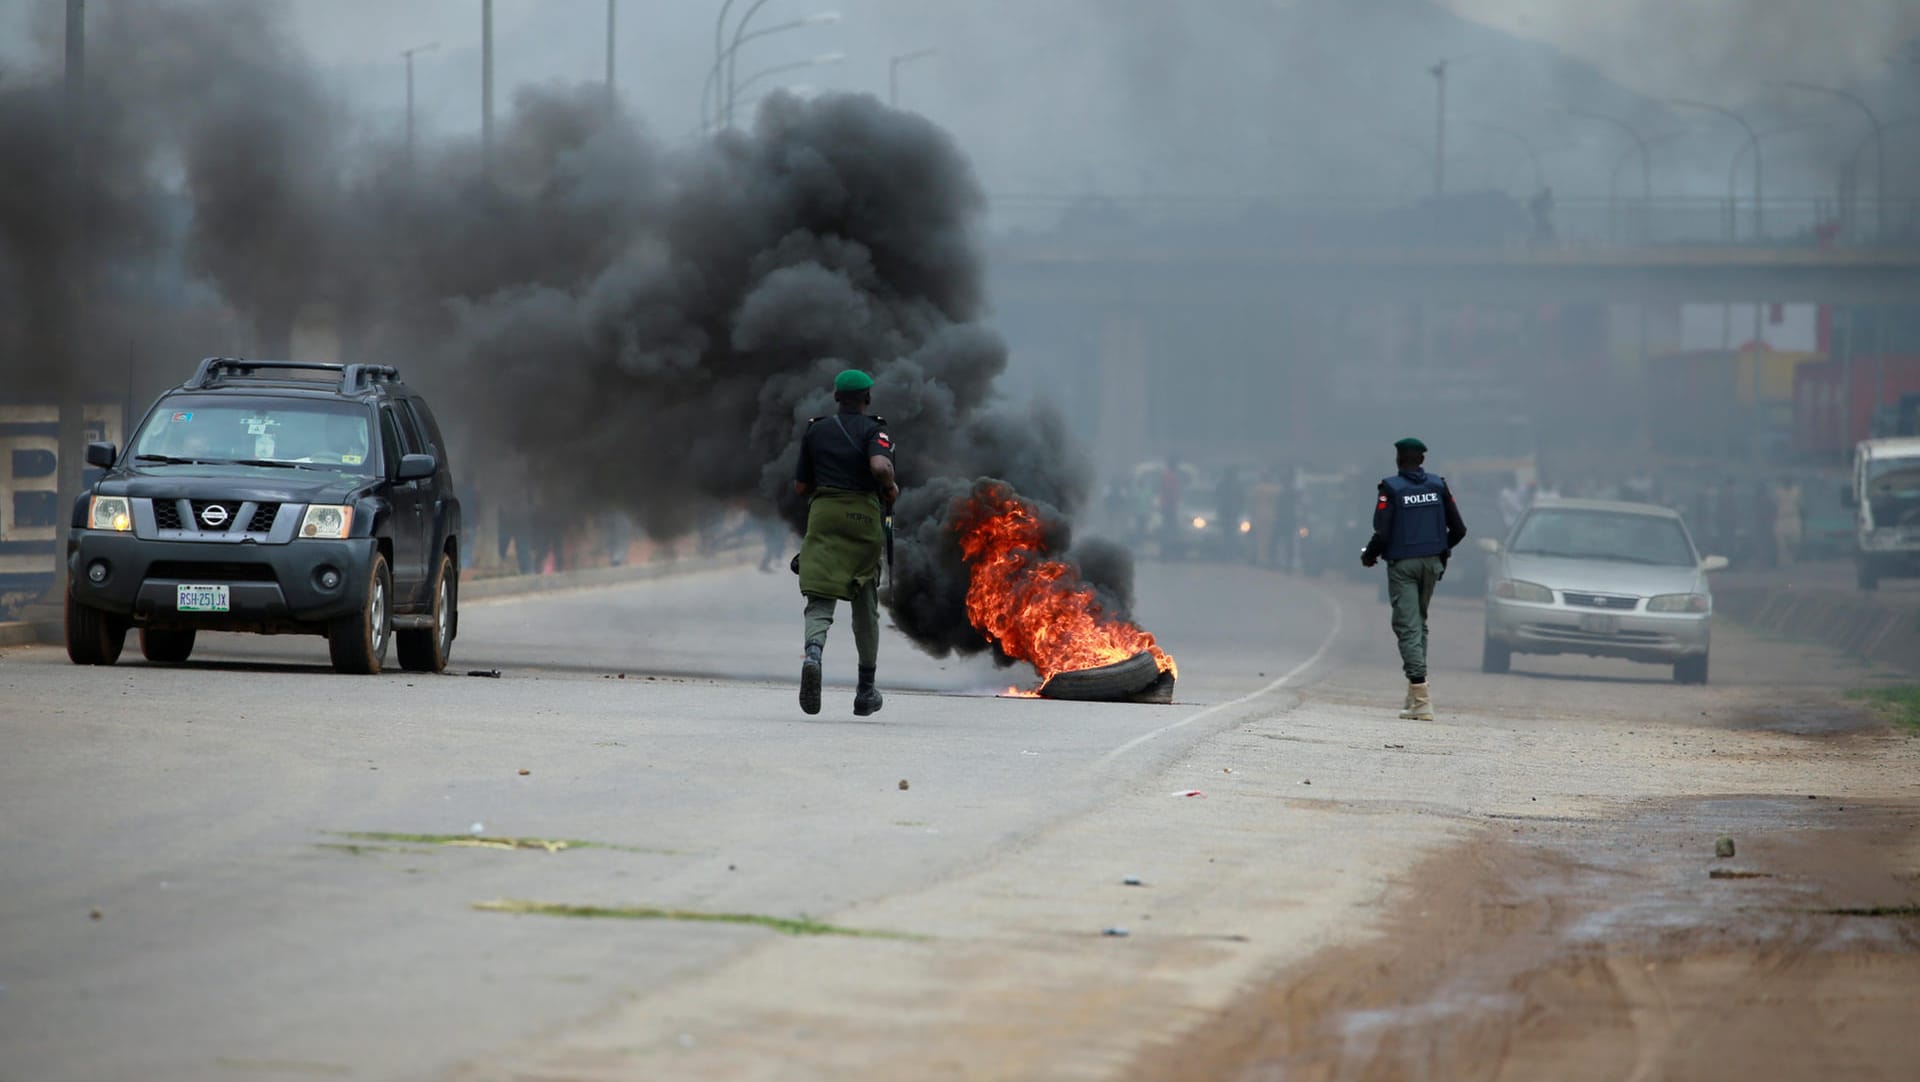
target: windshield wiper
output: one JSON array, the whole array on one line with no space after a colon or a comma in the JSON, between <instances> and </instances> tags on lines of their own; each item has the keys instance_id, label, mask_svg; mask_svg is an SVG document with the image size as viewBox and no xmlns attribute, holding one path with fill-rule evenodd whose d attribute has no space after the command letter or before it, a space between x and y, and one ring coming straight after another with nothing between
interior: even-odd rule
<instances>
[{"instance_id":1,"label":"windshield wiper","mask_svg":"<svg viewBox=\"0 0 1920 1082\"><path fill-rule=\"evenodd\" d=\"M317 470L317 467L295 462L260 459L240 459L231 461L235 464L258 467L287 468L310 470Z\"/></svg>"},{"instance_id":2,"label":"windshield wiper","mask_svg":"<svg viewBox=\"0 0 1920 1082\"><path fill-rule=\"evenodd\" d=\"M206 460L152 453L144 453L135 456L135 461L148 462L155 462L163 464L211 464Z\"/></svg>"}]
</instances>

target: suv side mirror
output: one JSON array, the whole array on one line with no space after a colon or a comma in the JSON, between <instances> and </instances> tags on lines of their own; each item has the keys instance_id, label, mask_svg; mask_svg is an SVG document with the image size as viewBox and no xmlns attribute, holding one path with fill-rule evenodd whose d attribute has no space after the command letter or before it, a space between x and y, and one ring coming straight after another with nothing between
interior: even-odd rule
<instances>
[{"instance_id":1,"label":"suv side mirror","mask_svg":"<svg viewBox=\"0 0 1920 1082\"><path fill-rule=\"evenodd\" d=\"M117 458L117 446L110 442L90 442L85 449L85 460L87 464L105 469L111 469Z\"/></svg>"},{"instance_id":2,"label":"suv side mirror","mask_svg":"<svg viewBox=\"0 0 1920 1082\"><path fill-rule=\"evenodd\" d=\"M1711 555L1701 559L1700 568L1703 572L1712 572L1724 570L1730 566L1730 561L1725 556Z\"/></svg>"},{"instance_id":3,"label":"suv side mirror","mask_svg":"<svg viewBox=\"0 0 1920 1082\"><path fill-rule=\"evenodd\" d=\"M1480 538L1477 542L1478 547L1484 552L1491 555L1501 552L1501 543L1497 539L1489 538Z\"/></svg>"},{"instance_id":4,"label":"suv side mirror","mask_svg":"<svg viewBox=\"0 0 1920 1082\"><path fill-rule=\"evenodd\" d=\"M438 465L435 456L428 454L406 454L401 457L396 474L397 481L410 481L431 478L437 473Z\"/></svg>"}]
</instances>

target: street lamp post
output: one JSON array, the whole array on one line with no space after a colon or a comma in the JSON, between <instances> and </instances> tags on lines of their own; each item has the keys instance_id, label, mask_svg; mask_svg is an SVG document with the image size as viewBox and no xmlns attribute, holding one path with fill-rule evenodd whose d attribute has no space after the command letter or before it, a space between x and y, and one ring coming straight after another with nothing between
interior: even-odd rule
<instances>
[{"instance_id":1,"label":"street lamp post","mask_svg":"<svg viewBox=\"0 0 1920 1082\"><path fill-rule=\"evenodd\" d=\"M1886 223L1885 217L1887 194L1885 185L1886 175L1886 165L1883 128L1874 112L1862 98L1845 91L1820 85L1789 81L1779 85L1808 92L1826 95L1852 103L1866 115L1871 126L1876 149L1876 239L1884 239Z\"/></svg>"},{"instance_id":2,"label":"street lamp post","mask_svg":"<svg viewBox=\"0 0 1920 1082\"><path fill-rule=\"evenodd\" d=\"M709 70L702 92L702 122L714 128L730 124L739 102L731 96L734 90L731 73L739 48L757 39L806 27L838 23L842 17L838 11L821 11L777 25L738 35L734 41L722 50ZM758 5L745 16L751 17Z\"/></svg>"},{"instance_id":3,"label":"street lamp post","mask_svg":"<svg viewBox=\"0 0 1920 1082\"><path fill-rule=\"evenodd\" d=\"M1501 126L1474 121L1474 126L1483 130L1506 136L1518 142L1525 151L1532 164L1535 191L1545 190L1544 173L1539 155L1529 138L1520 132Z\"/></svg>"},{"instance_id":4,"label":"street lamp post","mask_svg":"<svg viewBox=\"0 0 1920 1082\"><path fill-rule=\"evenodd\" d=\"M1568 115L1605 122L1626 133L1638 149L1642 164L1642 184L1641 231L1644 232L1645 219L1649 211L1651 202L1651 165L1649 141L1641 135L1635 127L1616 117L1606 114L1574 109L1566 109ZM1615 194L1610 196L1610 203L1617 194L1617 188Z\"/></svg>"},{"instance_id":5,"label":"street lamp post","mask_svg":"<svg viewBox=\"0 0 1920 1082\"><path fill-rule=\"evenodd\" d=\"M845 53L829 53L802 60L780 64L762 70L739 82L730 92L730 98L735 97L742 91L762 80L781 73L806 68L838 64L845 60Z\"/></svg>"},{"instance_id":6,"label":"street lamp post","mask_svg":"<svg viewBox=\"0 0 1920 1082\"><path fill-rule=\"evenodd\" d=\"M1436 135L1434 159L1434 196L1438 198L1444 195L1445 174L1446 122L1446 78L1449 62L1443 58L1430 68L1429 72L1436 81L1437 92L1436 103Z\"/></svg>"},{"instance_id":7,"label":"street lamp post","mask_svg":"<svg viewBox=\"0 0 1920 1082\"><path fill-rule=\"evenodd\" d=\"M1736 199L1737 171L1741 162L1749 151L1757 148L1758 140L1805 129L1808 125L1789 125L1758 133L1756 141L1742 144L1736 151L1731 161L1728 176L1727 196L1729 205L1733 205Z\"/></svg>"},{"instance_id":8,"label":"street lamp post","mask_svg":"<svg viewBox=\"0 0 1920 1082\"><path fill-rule=\"evenodd\" d=\"M898 89L898 70L902 65L935 55L935 48L924 48L910 53L892 56L889 61L888 103L890 107L897 107Z\"/></svg>"},{"instance_id":9,"label":"street lamp post","mask_svg":"<svg viewBox=\"0 0 1920 1082\"><path fill-rule=\"evenodd\" d=\"M409 168L413 167L415 160L415 119L414 58L415 54L436 49L439 42L434 42L401 51L406 71L406 113L405 124L407 161Z\"/></svg>"},{"instance_id":10,"label":"street lamp post","mask_svg":"<svg viewBox=\"0 0 1920 1082\"><path fill-rule=\"evenodd\" d=\"M1671 99L1668 104L1713 112L1733 120L1746 132L1753 150L1755 162L1754 201L1754 231L1756 240L1765 240L1764 218L1762 154L1759 145L1759 137L1753 128L1740 114L1724 107L1688 99Z\"/></svg>"},{"instance_id":11,"label":"street lamp post","mask_svg":"<svg viewBox=\"0 0 1920 1082\"><path fill-rule=\"evenodd\" d=\"M492 174L493 125L493 21L492 0L482 0L482 160L484 174L490 179Z\"/></svg>"}]
</instances>

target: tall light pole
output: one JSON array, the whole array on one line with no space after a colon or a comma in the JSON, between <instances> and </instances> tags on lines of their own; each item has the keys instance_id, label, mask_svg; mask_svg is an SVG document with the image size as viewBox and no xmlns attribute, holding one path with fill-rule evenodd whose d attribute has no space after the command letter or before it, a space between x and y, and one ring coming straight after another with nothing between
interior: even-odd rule
<instances>
[{"instance_id":1,"label":"tall light pole","mask_svg":"<svg viewBox=\"0 0 1920 1082\"><path fill-rule=\"evenodd\" d=\"M889 64L888 101L889 107L897 107L898 97L898 70L902 65L935 55L937 50L933 48L925 48L915 51L890 57Z\"/></svg>"},{"instance_id":2,"label":"tall light pole","mask_svg":"<svg viewBox=\"0 0 1920 1082\"><path fill-rule=\"evenodd\" d=\"M726 92L722 100L722 117L724 126L731 127L733 122L734 106L733 92L738 50L744 38L748 27L755 16L770 0L754 0L735 25L731 41L726 51L720 88Z\"/></svg>"},{"instance_id":3,"label":"tall light pole","mask_svg":"<svg viewBox=\"0 0 1920 1082\"><path fill-rule=\"evenodd\" d=\"M1764 218L1762 157L1758 135L1751 125L1739 114L1724 107L1688 99L1670 99L1669 104L1677 106L1713 112L1733 120L1746 132L1753 149L1755 164L1754 198L1755 202L1754 220L1756 241L1765 239Z\"/></svg>"},{"instance_id":4,"label":"tall light pole","mask_svg":"<svg viewBox=\"0 0 1920 1082\"><path fill-rule=\"evenodd\" d=\"M617 18L617 0L607 0L606 14L605 71L605 81L609 112L613 109L616 98L615 69L615 45Z\"/></svg>"},{"instance_id":5,"label":"tall light pole","mask_svg":"<svg viewBox=\"0 0 1920 1082\"><path fill-rule=\"evenodd\" d=\"M1810 125L1787 125L1758 133L1756 141L1742 144L1736 151L1731 161L1728 176L1728 201L1731 206L1736 198L1737 169L1749 151L1756 148L1760 140L1805 129Z\"/></svg>"},{"instance_id":6,"label":"tall light pole","mask_svg":"<svg viewBox=\"0 0 1920 1082\"><path fill-rule=\"evenodd\" d=\"M1504 127L1486 123L1474 122L1474 126L1483 130L1505 136L1519 142L1531 161L1534 177L1534 185L1536 191L1545 189L1544 173L1539 156L1530 140L1523 133Z\"/></svg>"},{"instance_id":7,"label":"tall light pole","mask_svg":"<svg viewBox=\"0 0 1920 1082\"><path fill-rule=\"evenodd\" d=\"M813 67L838 64L845 60L845 53L829 53L802 60L780 64L762 70L739 82L730 93L730 98L736 97L739 92L766 78L789 71Z\"/></svg>"},{"instance_id":8,"label":"tall light pole","mask_svg":"<svg viewBox=\"0 0 1920 1082\"><path fill-rule=\"evenodd\" d=\"M1807 92L1822 94L1849 102L1859 108L1867 117L1871 126L1876 149L1876 239L1885 239L1887 193L1885 185L1886 177L1886 162L1884 150L1884 131L1874 112L1863 99L1849 92L1830 87L1789 80L1779 85Z\"/></svg>"},{"instance_id":9,"label":"tall light pole","mask_svg":"<svg viewBox=\"0 0 1920 1082\"><path fill-rule=\"evenodd\" d=\"M68 182L66 214L72 231L63 260L67 282L61 289L59 303L73 306L69 316L83 326L87 293L84 260L88 207L81 193L85 190L79 180L86 172L85 0L66 0L64 93L65 97ZM49 557L52 575L45 603L64 603L67 588L66 541L69 528L68 511L80 497L84 475L85 405L84 368L80 343L72 337L62 337L64 371L59 390L59 411L57 423L56 543Z\"/></svg>"},{"instance_id":10,"label":"tall light pole","mask_svg":"<svg viewBox=\"0 0 1920 1082\"><path fill-rule=\"evenodd\" d=\"M1444 194L1445 176L1446 132L1446 76L1450 61L1443 58L1428 70L1436 82L1437 91L1436 102L1436 134L1434 158L1434 197L1439 198Z\"/></svg>"},{"instance_id":11,"label":"tall light pole","mask_svg":"<svg viewBox=\"0 0 1920 1082\"><path fill-rule=\"evenodd\" d=\"M406 79L406 111L405 124L407 161L409 168L413 167L415 160L415 113L414 58L415 54L432 50L438 47L438 41L401 51L405 63Z\"/></svg>"},{"instance_id":12,"label":"tall light pole","mask_svg":"<svg viewBox=\"0 0 1920 1082\"><path fill-rule=\"evenodd\" d=\"M1651 162L1648 140L1643 137L1635 127L1612 115L1576 109L1565 109L1568 115L1608 123L1627 134L1639 151L1642 164L1642 227L1651 202Z\"/></svg>"},{"instance_id":13,"label":"tall light pole","mask_svg":"<svg viewBox=\"0 0 1920 1082\"><path fill-rule=\"evenodd\" d=\"M710 93L714 102L714 117L712 124L716 127L730 125L738 103L732 96L735 89L732 79L732 72L739 49L754 40L807 27L838 23L842 17L838 11L822 11L747 33L737 34L735 39L722 53L708 73L707 85L703 90L703 118L706 114L706 103Z\"/></svg>"},{"instance_id":14,"label":"tall light pole","mask_svg":"<svg viewBox=\"0 0 1920 1082\"><path fill-rule=\"evenodd\" d=\"M482 128L483 172L490 180L492 173L493 141L493 70L494 62L493 39L493 9L492 0L482 0Z\"/></svg>"}]
</instances>

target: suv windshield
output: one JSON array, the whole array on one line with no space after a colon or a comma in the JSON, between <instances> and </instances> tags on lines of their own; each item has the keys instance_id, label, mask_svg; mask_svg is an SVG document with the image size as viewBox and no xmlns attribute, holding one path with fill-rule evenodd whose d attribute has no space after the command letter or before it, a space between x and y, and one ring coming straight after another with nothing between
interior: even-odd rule
<instances>
[{"instance_id":1,"label":"suv windshield","mask_svg":"<svg viewBox=\"0 0 1920 1082\"><path fill-rule=\"evenodd\" d=\"M219 396L175 396L165 399L151 415L131 445L136 463L233 463L310 468L363 476L373 475L369 437L369 413L364 405L316 399Z\"/></svg>"},{"instance_id":2,"label":"suv windshield","mask_svg":"<svg viewBox=\"0 0 1920 1082\"><path fill-rule=\"evenodd\" d=\"M1509 551L1519 554L1605 560L1672 566L1693 566L1698 562L1683 528L1676 519L1659 516L1617 512L1558 509L1537 509L1522 520Z\"/></svg>"}]
</instances>

